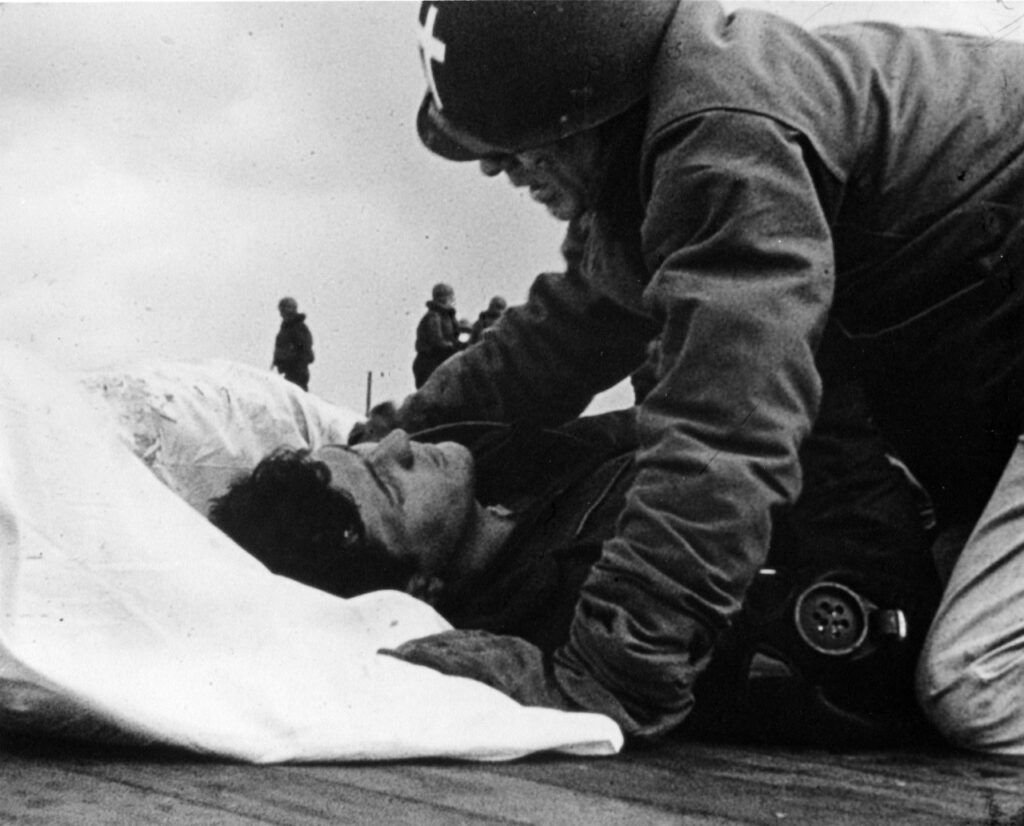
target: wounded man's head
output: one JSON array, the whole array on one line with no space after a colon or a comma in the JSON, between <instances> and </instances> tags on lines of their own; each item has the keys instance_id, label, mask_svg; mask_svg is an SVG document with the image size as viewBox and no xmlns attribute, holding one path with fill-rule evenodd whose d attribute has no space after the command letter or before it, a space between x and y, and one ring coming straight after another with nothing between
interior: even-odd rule
<instances>
[{"instance_id":1,"label":"wounded man's head","mask_svg":"<svg viewBox=\"0 0 1024 826\"><path fill-rule=\"evenodd\" d=\"M348 597L374 590L403 587L411 573L408 565L392 557L379 542L368 536L357 507L349 493L331 485L331 472L326 464L316 460L306 450L278 450L261 461L252 473L233 482L225 494L213 500L209 515L210 521L273 572L339 596Z\"/></svg>"},{"instance_id":2,"label":"wounded man's head","mask_svg":"<svg viewBox=\"0 0 1024 826\"><path fill-rule=\"evenodd\" d=\"M413 578L439 577L457 551L477 508L473 493L472 459L466 449L454 443L431 445L412 443L404 432L397 430L380 442L351 447L329 446L314 451L281 449L264 458L250 474L234 481L223 495L212 501L209 518L220 529L273 572L339 596L348 597L378 589L407 589Z\"/></svg>"}]
</instances>

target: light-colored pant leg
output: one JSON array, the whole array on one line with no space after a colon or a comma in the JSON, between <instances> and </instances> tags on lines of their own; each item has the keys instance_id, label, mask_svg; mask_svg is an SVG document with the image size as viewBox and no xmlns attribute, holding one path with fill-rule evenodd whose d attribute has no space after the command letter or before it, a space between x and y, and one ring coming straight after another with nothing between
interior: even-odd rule
<instances>
[{"instance_id":1,"label":"light-colored pant leg","mask_svg":"<svg viewBox=\"0 0 1024 826\"><path fill-rule=\"evenodd\" d=\"M1024 754L1024 437L1020 439L1001 479L954 568L922 652L917 675L918 695L923 711L951 742L971 749L1008 754Z\"/></svg>"}]
</instances>

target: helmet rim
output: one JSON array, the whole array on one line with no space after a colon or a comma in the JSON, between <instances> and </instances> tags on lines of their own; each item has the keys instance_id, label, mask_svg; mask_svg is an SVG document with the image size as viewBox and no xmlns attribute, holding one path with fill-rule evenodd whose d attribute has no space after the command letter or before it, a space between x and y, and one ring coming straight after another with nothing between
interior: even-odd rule
<instances>
[{"instance_id":1,"label":"helmet rim","mask_svg":"<svg viewBox=\"0 0 1024 826\"><path fill-rule=\"evenodd\" d=\"M485 144L467 133L452 126L437 109L429 90L424 96L417 114L417 132L422 143L433 153L445 159L458 162L475 161L489 155L504 154L505 150Z\"/></svg>"},{"instance_id":2,"label":"helmet rim","mask_svg":"<svg viewBox=\"0 0 1024 826\"><path fill-rule=\"evenodd\" d=\"M428 0L421 5L421 57L428 88L417 114L417 130L422 143L432 152L448 160L465 161L537 148L596 127L631 108L648 95L651 66L678 0L621 0L597 3L585 0L440 3Z\"/></svg>"}]
</instances>

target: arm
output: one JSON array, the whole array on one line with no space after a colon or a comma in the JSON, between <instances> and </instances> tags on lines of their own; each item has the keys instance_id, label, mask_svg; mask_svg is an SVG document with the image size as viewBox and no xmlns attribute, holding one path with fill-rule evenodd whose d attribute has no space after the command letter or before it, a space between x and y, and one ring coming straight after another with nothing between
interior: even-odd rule
<instances>
[{"instance_id":1,"label":"arm","mask_svg":"<svg viewBox=\"0 0 1024 826\"><path fill-rule=\"evenodd\" d=\"M477 344L442 364L419 391L406 399L397 413L402 426L412 431L458 420L482 420L557 425L578 415L595 394L610 387L626 376L641 359L651 332L649 321L594 290L574 267L566 272L543 274L533 284L526 304L508 310Z\"/></svg>"},{"instance_id":2,"label":"arm","mask_svg":"<svg viewBox=\"0 0 1024 826\"><path fill-rule=\"evenodd\" d=\"M431 311L425 315L418 326L417 335L417 352L424 353L434 353L454 350L453 345L443 335L441 318L437 312Z\"/></svg>"},{"instance_id":3,"label":"arm","mask_svg":"<svg viewBox=\"0 0 1024 826\"><path fill-rule=\"evenodd\" d=\"M570 697L581 673L592 675L618 702L616 717L633 733L654 733L683 719L692 703L693 682L708 660L715 639L740 609L745 591L767 552L772 508L794 501L801 485L797 451L815 415L821 389L813 358L832 295L832 239L800 141L780 125L766 118L714 113L684 125L654 160L644 240L646 254L657 271L646 296L665 323L657 384L640 409L638 471L614 538L607 542L581 597L568 645L556 657L556 677L562 668Z\"/></svg>"},{"instance_id":4,"label":"arm","mask_svg":"<svg viewBox=\"0 0 1024 826\"><path fill-rule=\"evenodd\" d=\"M638 471L613 538L606 542L579 599L568 643L532 672L501 673L503 651L512 663L527 660L520 640L492 640L496 658L459 659L455 667L526 702L604 712L633 736L654 735L678 724L692 708L694 682L709 660L716 638L740 610L745 592L767 552L773 507L793 502L801 488L798 449L815 415L821 389L813 357L831 298L833 273L830 233L800 141L774 121L745 115L715 113L685 125L655 159L643 241L654 276L645 294L651 308L664 322L656 385L639 411ZM438 657L428 650L421 661L438 667L451 650Z\"/></svg>"},{"instance_id":5,"label":"arm","mask_svg":"<svg viewBox=\"0 0 1024 826\"><path fill-rule=\"evenodd\" d=\"M307 325L304 323L298 326L296 338L297 356L297 360L304 364L310 364L314 362L313 343L313 337Z\"/></svg>"}]
</instances>

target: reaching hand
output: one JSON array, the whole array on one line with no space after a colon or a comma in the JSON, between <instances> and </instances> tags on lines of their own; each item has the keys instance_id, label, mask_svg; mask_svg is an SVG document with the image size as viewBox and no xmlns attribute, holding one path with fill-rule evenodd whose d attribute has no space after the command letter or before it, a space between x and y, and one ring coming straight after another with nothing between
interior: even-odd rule
<instances>
[{"instance_id":1,"label":"reaching hand","mask_svg":"<svg viewBox=\"0 0 1024 826\"><path fill-rule=\"evenodd\" d=\"M679 724L689 711L690 703L675 703L668 709L657 708L653 714L640 705L631 711L616 694L601 684L586 665L565 646L550 656L524 639L476 630L451 630L406 642L395 649L382 649L377 652L411 663L428 667L447 675L464 677L482 682L526 706L537 706L569 711L586 711L604 714L616 722L628 738L644 739L655 738Z\"/></svg>"},{"instance_id":2,"label":"reaching hand","mask_svg":"<svg viewBox=\"0 0 1024 826\"><path fill-rule=\"evenodd\" d=\"M410 663L427 666L447 675L466 677L485 683L524 705L549 707L564 710L581 710L581 708L561 691L541 650L523 639L470 630L453 630L406 642L396 649L383 649L378 652Z\"/></svg>"},{"instance_id":3,"label":"reaching hand","mask_svg":"<svg viewBox=\"0 0 1024 826\"><path fill-rule=\"evenodd\" d=\"M348 444L353 445L365 442L377 442L399 426L396 407L392 402L388 401L379 404L372 408L366 421L355 424L349 434L348 439Z\"/></svg>"},{"instance_id":4,"label":"reaching hand","mask_svg":"<svg viewBox=\"0 0 1024 826\"><path fill-rule=\"evenodd\" d=\"M445 584L442 579L424 574L416 574L409 579L405 592L432 606L437 605L445 589Z\"/></svg>"}]
</instances>

